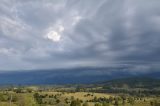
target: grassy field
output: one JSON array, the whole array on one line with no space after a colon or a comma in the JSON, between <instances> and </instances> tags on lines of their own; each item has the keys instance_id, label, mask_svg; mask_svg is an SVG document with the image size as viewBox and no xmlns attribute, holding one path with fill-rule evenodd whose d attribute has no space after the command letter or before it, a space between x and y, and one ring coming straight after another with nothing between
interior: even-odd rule
<instances>
[{"instance_id":1,"label":"grassy field","mask_svg":"<svg viewBox=\"0 0 160 106\"><path fill-rule=\"evenodd\" d=\"M38 106L35 100L34 99L33 94L31 93L20 93L8 92L6 95L6 93L2 95L6 96L6 100L1 100L0 102L0 106Z\"/></svg>"},{"instance_id":2,"label":"grassy field","mask_svg":"<svg viewBox=\"0 0 160 106\"><path fill-rule=\"evenodd\" d=\"M100 93L84 92L77 92L75 93L62 93L62 95L60 96L60 100L62 101L66 100L64 99L67 98L72 99L70 98L74 97L74 99L78 99L83 101L84 102L94 99L95 97L100 98L104 98L115 97L119 97L114 94L108 94ZM133 105L134 106L151 106L150 103L150 101L154 100L155 98L148 97L144 97L144 98L141 99L143 100L136 100ZM42 92L44 93L40 93L44 95L45 94L52 95L61 94L60 92ZM96 104L93 102L88 102L89 106L93 106ZM126 102L125 106L131 106L131 104ZM157 98L155 99L159 101L160 99L160 98ZM112 104L108 105L111 106L115 106ZM92 96L85 96L89 94ZM53 105L49 105L47 106L51 106ZM120 105L118 106L122 106L124 105Z\"/></svg>"},{"instance_id":3,"label":"grassy field","mask_svg":"<svg viewBox=\"0 0 160 106\"><path fill-rule=\"evenodd\" d=\"M81 106L83 106L84 103L87 102L88 106L95 106L96 102L91 101L94 100L95 96L97 98L105 98L107 99L112 97L112 98L116 97L118 98L120 96L116 96L115 94L95 93L89 92L77 92L73 93L61 92L49 92L43 91L45 92L39 92L37 93L43 97L42 102L44 103L38 104L34 96L35 93L18 93L10 92L4 93L4 98L7 94L8 96L8 100L7 98L5 102L5 100L0 102L0 106L70 106L71 103L73 99L76 100L78 100L77 99L81 101ZM118 105L115 105L113 100L110 104L104 105L105 106L153 106L150 103L150 102L155 100L159 101L160 99L160 98L146 97L142 98L140 99L142 100L134 100L134 103L132 104L128 103L126 99L125 101L125 105L122 105L122 100L119 100L119 101ZM10 98L12 94L12 101L10 104ZM102 103L101 105L97 105L99 106L103 106ZM76 105L74 106L78 106L80 105ZM2 91L1 94L2 96ZM158 104L157 106L159 106Z\"/></svg>"}]
</instances>

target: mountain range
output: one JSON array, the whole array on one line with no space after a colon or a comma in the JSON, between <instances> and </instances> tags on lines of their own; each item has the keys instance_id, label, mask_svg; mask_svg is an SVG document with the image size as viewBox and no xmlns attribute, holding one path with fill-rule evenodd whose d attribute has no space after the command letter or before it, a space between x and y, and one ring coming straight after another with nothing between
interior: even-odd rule
<instances>
[{"instance_id":1,"label":"mountain range","mask_svg":"<svg viewBox=\"0 0 160 106\"><path fill-rule=\"evenodd\" d=\"M160 79L160 73L159 71L141 72L122 71L121 70L113 71L113 70L111 71L105 68L75 68L71 69L66 69L48 70L39 70L21 71L1 71L0 74L0 84L3 85L17 84L26 85L31 85L36 84L34 85L47 84L86 84L106 81L113 80L121 78L138 77L147 77L156 79Z\"/></svg>"}]
</instances>

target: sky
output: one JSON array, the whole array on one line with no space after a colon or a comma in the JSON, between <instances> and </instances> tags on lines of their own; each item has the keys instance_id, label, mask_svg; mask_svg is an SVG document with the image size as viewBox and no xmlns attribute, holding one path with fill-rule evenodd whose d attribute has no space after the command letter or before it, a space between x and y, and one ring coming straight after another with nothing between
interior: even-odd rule
<instances>
[{"instance_id":1,"label":"sky","mask_svg":"<svg viewBox=\"0 0 160 106\"><path fill-rule=\"evenodd\" d=\"M104 67L108 69L113 68L117 70L131 71L135 72L139 71L146 72L160 69L160 10L160 0L0 0L0 71L27 70L50 69L62 69L86 67Z\"/></svg>"}]
</instances>

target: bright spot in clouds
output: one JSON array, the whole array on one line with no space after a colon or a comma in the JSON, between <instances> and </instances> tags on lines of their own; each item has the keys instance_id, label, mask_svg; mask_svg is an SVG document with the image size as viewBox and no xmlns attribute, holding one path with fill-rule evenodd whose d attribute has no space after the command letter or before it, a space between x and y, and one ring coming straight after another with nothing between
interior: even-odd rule
<instances>
[{"instance_id":1,"label":"bright spot in clouds","mask_svg":"<svg viewBox=\"0 0 160 106\"><path fill-rule=\"evenodd\" d=\"M59 42L61 39L61 35L64 30L64 27L62 26L58 26L58 27L57 31L53 30L53 29L48 32L45 37L46 38L54 42Z\"/></svg>"},{"instance_id":2,"label":"bright spot in clouds","mask_svg":"<svg viewBox=\"0 0 160 106\"><path fill-rule=\"evenodd\" d=\"M46 36L46 38L55 42L59 42L61 38L61 36L58 32L54 31L50 31Z\"/></svg>"}]
</instances>

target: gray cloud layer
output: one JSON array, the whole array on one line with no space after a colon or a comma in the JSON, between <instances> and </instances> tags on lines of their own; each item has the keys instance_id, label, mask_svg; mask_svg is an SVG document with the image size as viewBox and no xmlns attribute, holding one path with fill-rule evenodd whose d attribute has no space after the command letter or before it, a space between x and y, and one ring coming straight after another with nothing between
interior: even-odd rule
<instances>
[{"instance_id":1,"label":"gray cloud layer","mask_svg":"<svg viewBox=\"0 0 160 106\"><path fill-rule=\"evenodd\" d=\"M36 69L54 69L59 68L82 67L114 67L120 69L124 66L123 70L145 71L159 70L160 56L160 34L160 0L1 0L0 3L0 70L18 70L23 69L27 70ZM52 36L48 36L49 33L53 33L60 37L60 40Z\"/></svg>"}]
</instances>

